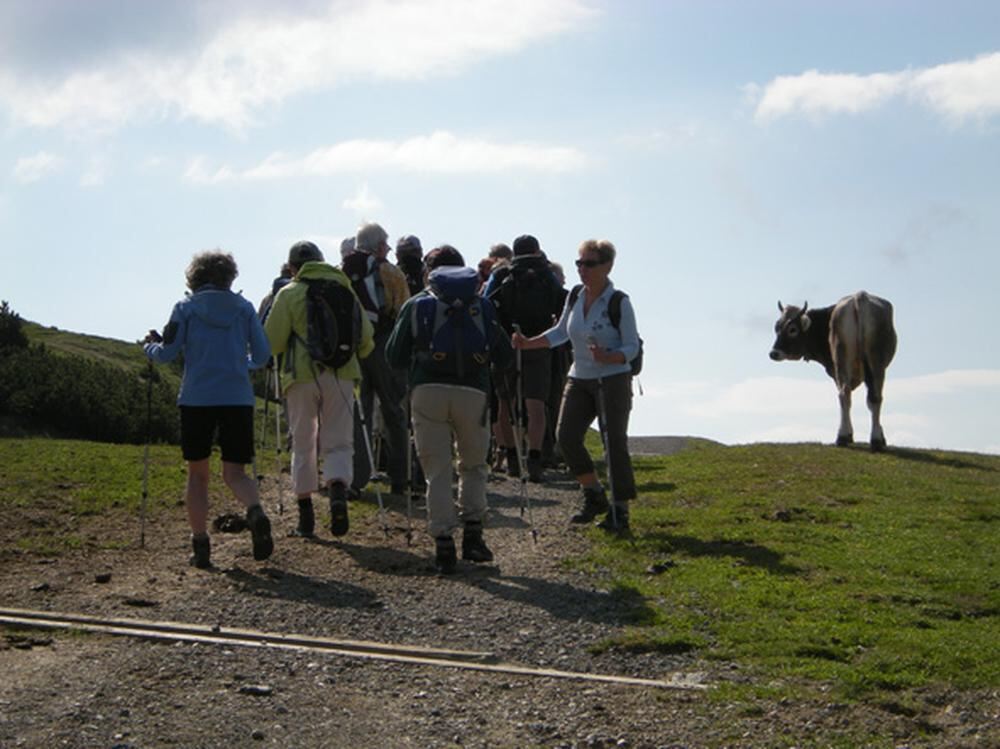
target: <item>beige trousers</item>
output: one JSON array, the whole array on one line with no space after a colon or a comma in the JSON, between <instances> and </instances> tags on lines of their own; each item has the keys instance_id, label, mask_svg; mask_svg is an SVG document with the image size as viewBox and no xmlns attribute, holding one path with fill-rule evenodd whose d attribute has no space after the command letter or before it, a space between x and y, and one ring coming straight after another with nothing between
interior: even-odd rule
<instances>
[{"instance_id":1,"label":"beige trousers","mask_svg":"<svg viewBox=\"0 0 1000 749\"><path fill-rule=\"evenodd\" d=\"M353 471L353 414L354 398L353 381L340 379L328 370L322 370L312 382L302 382L291 385L285 393L289 426L292 433L292 463L291 468L294 490L297 495L304 495L318 490L318 451L323 456L323 485L335 480L350 485Z\"/></svg>"},{"instance_id":2,"label":"beige trousers","mask_svg":"<svg viewBox=\"0 0 1000 749\"><path fill-rule=\"evenodd\" d=\"M477 389L448 385L426 384L415 387L411 397L411 415L417 452L427 483L428 533L435 538L450 535L459 525L459 516L452 494L452 445L457 445L459 482L458 503L462 522L483 521L487 510L486 489L488 474L486 459L490 437L487 395Z\"/></svg>"}]
</instances>

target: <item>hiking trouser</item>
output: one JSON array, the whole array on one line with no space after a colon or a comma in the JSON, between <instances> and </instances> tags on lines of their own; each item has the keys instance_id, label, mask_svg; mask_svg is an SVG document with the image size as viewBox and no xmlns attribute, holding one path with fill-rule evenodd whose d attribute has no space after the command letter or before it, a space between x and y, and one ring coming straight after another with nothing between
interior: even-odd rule
<instances>
[{"instance_id":1,"label":"hiking trouser","mask_svg":"<svg viewBox=\"0 0 1000 749\"><path fill-rule=\"evenodd\" d=\"M298 496L318 490L317 451L321 452L323 459L323 484L333 481L339 481L349 485L352 478L354 389L352 380L340 380L332 371L323 370L310 382L296 382L285 390L287 416L292 437L292 456L291 467L294 490Z\"/></svg>"},{"instance_id":2,"label":"hiking trouser","mask_svg":"<svg viewBox=\"0 0 1000 749\"><path fill-rule=\"evenodd\" d=\"M359 407L363 408L364 422L373 441L373 415L374 397L378 397L385 438L384 445L387 456L387 471L392 487L403 487L406 482L406 465L408 433L403 403L405 387L399 374L390 367L385 356L386 335L376 339L375 348L369 356L360 360L362 375ZM372 473L378 468L372 466L364 446L361 419L356 417L354 426L355 444L359 446L354 455L354 487L359 489L365 486Z\"/></svg>"},{"instance_id":3,"label":"hiking trouser","mask_svg":"<svg viewBox=\"0 0 1000 749\"><path fill-rule=\"evenodd\" d=\"M599 414L598 379L582 379L569 377L565 385L556 432L558 443L568 467L575 477L595 471L594 463L584 443L587 430ZM635 498L636 494L633 471L627 443L627 431L632 402L631 375L624 373L603 378L603 386L607 421L605 425L610 473L613 481L612 492L615 501L622 502Z\"/></svg>"},{"instance_id":4,"label":"hiking trouser","mask_svg":"<svg viewBox=\"0 0 1000 749\"><path fill-rule=\"evenodd\" d=\"M417 452L427 483L428 533L434 537L449 535L463 522L483 521L486 513L486 488L488 473L486 459L490 436L487 394L473 388L436 384L424 384L414 388L411 400L411 413ZM458 500L461 516L460 520L452 494L452 443L457 445L459 482Z\"/></svg>"}]
</instances>

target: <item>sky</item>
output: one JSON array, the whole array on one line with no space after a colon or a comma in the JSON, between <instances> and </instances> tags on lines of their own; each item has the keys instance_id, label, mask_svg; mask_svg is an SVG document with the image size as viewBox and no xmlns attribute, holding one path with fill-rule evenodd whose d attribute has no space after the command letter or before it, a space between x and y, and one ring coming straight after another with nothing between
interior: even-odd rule
<instances>
[{"instance_id":1,"label":"sky","mask_svg":"<svg viewBox=\"0 0 1000 749\"><path fill-rule=\"evenodd\" d=\"M585 238L610 238L619 250L611 279L632 298L647 353L629 429L635 435L695 435L727 443L833 441L840 421L835 386L818 363L770 361L778 301L820 308L862 288L893 302L899 345L885 385L882 419L889 445L1000 453L1000 336L989 328L1000 268L1000 2L917 0L288 0L157 0L0 0L0 297L25 319L68 330L133 341L163 324L184 292L184 270L194 252L218 247L233 253L241 270L234 286L256 303L265 294L293 242L311 238L332 257L362 221L378 220L394 239L415 233L427 248L449 242L473 265L496 243L530 232L574 283L576 248ZM854 393L855 438L866 441L870 423L862 388Z\"/></svg>"}]
</instances>

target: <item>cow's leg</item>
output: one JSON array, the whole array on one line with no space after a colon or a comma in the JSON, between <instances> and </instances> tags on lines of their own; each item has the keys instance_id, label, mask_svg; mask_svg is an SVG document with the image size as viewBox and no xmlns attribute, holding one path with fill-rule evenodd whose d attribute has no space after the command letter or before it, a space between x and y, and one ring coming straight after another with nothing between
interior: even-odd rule
<instances>
[{"instance_id":1,"label":"cow's leg","mask_svg":"<svg viewBox=\"0 0 1000 749\"><path fill-rule=\"evenodd\" d=\"M872 452L882 452L886 446L886 441L880 419L882 400L882 393L885 376L884 369L873 371L866 367L865 375L867 390L867 404L871 414L871 425L870 448Z\"/></svg>"},{"instance_id":2,"label":"cow's leg","mask_svg":"<svg viewBox=\"0 0 1000 749\"><path fill-rule=\"evenodd\" d=\"M852 402L851 391L849 384L838 385L838 391L841 414L841 418L836 441L836 445L840 447L852 445L853 441L853 428L850 415Z\"/></svg>"}]
</instances>

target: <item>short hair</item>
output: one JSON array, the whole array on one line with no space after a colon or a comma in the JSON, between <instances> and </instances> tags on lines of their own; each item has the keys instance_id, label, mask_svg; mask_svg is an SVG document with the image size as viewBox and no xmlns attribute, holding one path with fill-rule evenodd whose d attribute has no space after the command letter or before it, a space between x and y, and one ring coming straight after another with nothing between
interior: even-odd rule
<instances>
[{"instance_id":1,"label":"short hair","mask_svg":"<svg viewBox=\"0 0 1000 749\"><path fill-rule=\"evenodd\" d=\"M233 281L238 275L238 267L232 254L217 250L210 250L195 254L185 272L187 286L192 291L209 284L225 290L230 289Z\"/></svg>"},{"instance_id":2,"label":"short hair","mask_svg":"<svg viewBox=\"0 0 1000 749\"><path fill-rule=\"evenodd\" d=\"M599 259L605 263L614 261L616 256L616 249L611 241L603 239L599 240L593 239L588 239L581 243L579 247L579 253L581 254L585 252L592 251L597 254Z\"/></svg>"},{"instance_id":3,"label":"short hair","mask_svg":"<svg viewBox=\"0 0 1000 749\"><path fill-rule=\"evenodd\" d=\"M423 249L419 238L413 235L405 235L396 242L395 254L397 258L409 255L419 258L423 257Z\"/></svg>"},{"instance_id":4,"label":"short hair","mask_svg":"<svg viewBox=\"0 0 1000 749\"><path fill-rule=\"evenodd\" d=\"M488 257L496 259L510 259L514 255L511 249L506 243L498 243L491 246L488 255Z\"/></svg>"},{"instance_id":5,"label":"short hair","mask_svg":"<svg viewBox=\"0 0 1000 749\"><path fill-rule=\"evenodd\" d=\"M424 263L425 271L429 272L439 267L446 266L465 266L465 260L457 249L450 245L445 244L435 248L428 253L424 258Z\"/></svg>"},{"instance_id":6,"label":"short hair","mask_svg":"<svg viewBox=\"0 0 1000 749\"><path fill-rule=\"evenodd\" d=\"M512 244L512 251L514 256L520 256L538 254L541 252L539 241L532 235L525 234L515 238Z\"/></svg>"},{"instance_id":7,"label":"short hair","mask_svg":"<svg viewBox=\"0 0 1000 749\"><path fill-rule=\"evenodd\" d=\"M355 237L356 250L370 254L377 250L383 243L387 242L388 234L382 226L375 222L370 222L364 224L358 228Z\"/></svg>"}]
</instances>

